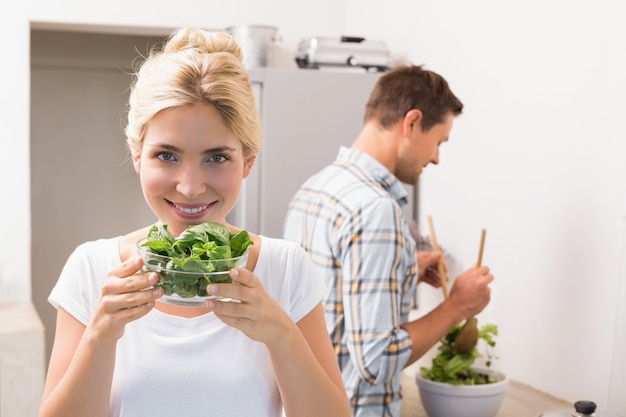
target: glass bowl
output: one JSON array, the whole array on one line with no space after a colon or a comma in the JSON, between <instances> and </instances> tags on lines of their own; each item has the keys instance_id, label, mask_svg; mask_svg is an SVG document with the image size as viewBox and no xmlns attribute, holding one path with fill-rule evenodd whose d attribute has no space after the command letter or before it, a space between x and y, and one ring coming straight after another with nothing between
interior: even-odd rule
<instances>
[{"instance_id":1,"label":"glass bowl","mask_svg":"<svg viewBox=\"0 0 626 417\"><path fill-rule=\"evenodd\" d=\"M190 260L182 267L175 262L174 258L153 253L146 247L141 246L148 240L142 238L137 244L137 252L144 261L142 270L146 272L157 272L158 280L154 286L163 288L165 294L158 300L166 303L185 306L204 306L207 299L217 299L221 301L236 301L232 299L206 294L207 285L214 283L232 283L229 273L230 269L245 267L248 259L248 251L241 256L234 258L210 260Z\"/></svg>"}]
</instances>

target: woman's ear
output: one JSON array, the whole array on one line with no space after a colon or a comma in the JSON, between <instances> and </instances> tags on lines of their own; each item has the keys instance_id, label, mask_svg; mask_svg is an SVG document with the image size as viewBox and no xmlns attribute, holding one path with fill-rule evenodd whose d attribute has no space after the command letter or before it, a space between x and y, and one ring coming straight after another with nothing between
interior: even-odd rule
<instances>
[{"instance_id":1,"label":"woman's ear","mask_svg":"<svg viewBox=\"0 0 626 417\"><path fill-rule=\"evenodd\" d=\"M243 174L243 178L247 178L248 177L250 173L256 158L256 155L252 155L247 157L244 161Z\"/></svg>"},{"instance_id":2,"label":"woman's ear","mask_svg":"<svg viewBox=\"0 0 626 417\"><path fill-rule=\"evenodd\" d=\"M405 114L403 121L403 135L408 136L416 129L421 129L421 123L423 116L421 110L417 109L411 109Z\"/></svg>"},{"instance_id":3,"label":"woman's ear","mask_svg":"<svg viewBox=\"0 0 626 417\"><path fill-rule=\"evenodd\" d=\"M135 170L137 174L140 174L140 170L141 164L140 159L140 154L134 154L132 155L133 165Z\"/></svg>"}]
</instances>

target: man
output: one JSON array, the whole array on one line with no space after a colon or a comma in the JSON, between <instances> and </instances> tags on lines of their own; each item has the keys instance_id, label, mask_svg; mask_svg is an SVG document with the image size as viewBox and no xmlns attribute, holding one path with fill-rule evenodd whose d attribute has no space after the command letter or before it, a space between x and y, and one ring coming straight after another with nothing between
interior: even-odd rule
<instances>
[{"instance_id":1,"label":"man","mask_svg":"<svg viewBox=\"0 0 626 417\"><path fill-rule=\"evenodd\" d=\"M490 300L489 283L494 279L487 267L471 268L456 278L448 298L426 315L414 321L407 320L412 298L418 281L433 282L429 278L442 253L417 252L415 241L400 209L406 202L406 191L401 183L416 184L424 166L439 163L439 145L448 140L454 117L462 113L463 105L440 75L418 66L402 66L390 70L380 78L367 103L362 130L349 149L342 146L335 161L305 182L293 198L285 221L284 238L300 243L312 257L328 286L324 299L327 327L338 358L354 416L400 416L402 403L400 383L402 369L421 357L457 324L483 310Z\"/></svg>"}]
</instances>

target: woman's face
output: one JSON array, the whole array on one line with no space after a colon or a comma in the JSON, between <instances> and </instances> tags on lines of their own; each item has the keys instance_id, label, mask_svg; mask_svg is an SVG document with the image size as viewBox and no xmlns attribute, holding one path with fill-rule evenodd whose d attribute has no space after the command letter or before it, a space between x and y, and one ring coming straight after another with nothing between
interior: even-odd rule
<instances>
[{"instance_id":1,"label":"woman's face","mask_svg":"<svg viewBox=\"0 0 626 417\"><path fill-rule=\"evenodd\" d=\"M243 179L249 175L254 161L254 155L244 159L241 141L231 132L214 106L203 104L170 108L160 112L148 123L140 154L134 158L135 171L139 174L145 200L162 224L167 224L170 232L176 236L189 226L210 221L226 224L226 216L236 204Z\"/></svg>"}]
</instances>

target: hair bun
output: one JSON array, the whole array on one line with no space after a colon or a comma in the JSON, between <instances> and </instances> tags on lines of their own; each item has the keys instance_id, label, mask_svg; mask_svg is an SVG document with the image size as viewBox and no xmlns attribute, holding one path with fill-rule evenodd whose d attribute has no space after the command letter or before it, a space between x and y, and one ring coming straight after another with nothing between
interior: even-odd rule
<instances>
[{"instance_id":1,"label":"hair bun","mask_svg":"<svg viewBox=\"0 0 626 417\"><path fill-rule=\"evenodd\" d=\"M238 44L231 35L225 32L213 31L208 31L196 28L187 27L178 30L172 34L166 42L163 48L163 52L173 52L194 49L201 51L203 53L209 53L222 52L229 53L241 60L243 55L241 49Z\"/></svg>"}]
</instances>

